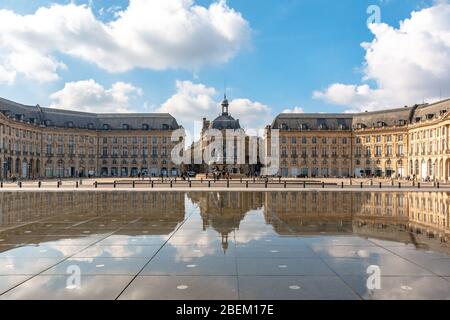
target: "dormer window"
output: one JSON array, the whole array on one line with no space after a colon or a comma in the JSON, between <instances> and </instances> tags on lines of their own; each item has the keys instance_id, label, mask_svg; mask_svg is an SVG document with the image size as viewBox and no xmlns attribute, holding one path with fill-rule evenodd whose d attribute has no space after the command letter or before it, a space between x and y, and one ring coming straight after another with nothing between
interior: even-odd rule
<instances>
[{"instance_id":1,"label":"dormer window","mask_svg":"<svg viewBox=\"0 0 450 320\"><path fill-rule=\"evenodd\" d=\"M441 116L447 113L447 110L441 110L440 113Z\"/></svg>"},{"instance_id":2,"label":"dormer window","mask_svg":"<svg viewBox=\"0 0 450 320\"><path fill-rule=\"evenodd\" d=\"M74 125L72 121L70 121L66 123L66 127L69 128L73 128Z\"/></svg>"},{"instance_id":3,"label":"dormer window","mask_svg":"<svg viewBox=\"0 0 450 320\"><path fill-rule=\"evenodd\" d=\"M433 119L434 118L434 114L427 114L426 118L429 120Z\"/></svg>"},{"instance_id":4,"label":"dormer window","mask_svg":"<svg viewBox=\"0 0 450 320\"><path fill-rule=\"evenodd\" d=\"M102 130L109 130L110 126L107 124L103 124L102 128L104 129Z\"/></svg>"},{"instance_id":5,"label":"dormer window","mask_svg":"<svg viewBox=\"0 0 450 320\"><path fill-rule=\"evenodd\" d=\"M162 130L169 130L169 128L170 128L168 124L163 124L162 126Z\"/></svg>"},{"instance_id":6,"label":"dormer window","mask_svg":"<svg viewBox=\"0 0 450 320\"><path fill-rule=\"evenodd\" d=\"M142 130L149 130L149 125L147 124L143 124L142 126Z\"/></svg>"},{"instance_id":7,"label":"dormer window","mask_svg":"<svg viewBox=\"0 0 450 320\"><path fill-rule=\"evenodd\" d=\"M346 130L347 128L347 126L343 124L340 124L339 127L340 130Z\"/></svg>"},{"instance_id":8,"label":"dormer window","mask_svg":"<svg viewBox=\"0 0 450 320\"><path fill-rule=\"evenodd\" d=\"M416 117L415 120L416 122L420 122L421 121L421 117Z\"/></svg>"},{"instance_id":9,"label":"dormer window","mask_svg":"<svg viewBox=\"0 0 450 320\"><path fill-rule=\"evenodd\" d=\"M301 124L301 130L308 130L308 125L304 123L305 124Z\"/></svg>"},{"instance_id":10,"label":"dormer window","mask_svg":"<svg viewBox=\"0 0 450 320\"><path fill-rule=\"evenodd\" d=\"M402 126L406 125L406 121L402 119L400 120L399 121L399 125Z\"/></svg>"},{"instance_id":11,"label":"dormer window","mask_svg":"<svg viewBox=\"0 0 450 320\"><path fill-rule=\"evenodd\" d=\"M378 121L377 124L378 127L385 127L386 125L386 123L382 121Z\"/></svg>"},{"instance_id":12,"label":"dormer window","mask_svg":"<svg viewBox=\"0 0 450 320\"><path fill-rule=\"evenodd\" d=\"M284 130L289 130L289 128L287 124L283 123L282 125L281 123L281 129Z\"/></svg>"},{"instance_id":13,"label":"dormer window","mask_svg":"<svg viewBox=\"0 0 450 320\"><path fill-rule=\"evenodd\" d=\"M319 127L320 130L326 130L327 128L326 124L320 124Z\"/></svg>"},{"instance_id":14,"label":"dormer window","mask_svg":"<svg viewBox=\"0 0 450 320\"><path fill-rule=\"evenodd\" d=\"M44 125L48 127L51 126L52 122L51 124L51 120L45 120L44 123Z\"/></svg>"},{"instance_id":15,"label":"dormer window","mask_svg":"<svg viewBox=\"0 0 450 320\"><path fill-rule=\"evenodd\" d=\"M357 125L357 129L364 129L366 126L362 123L358 123Z\"/></svg>"},{"instance_id":16,"label":"dormer window","mask_svg":"<svg viewBox=\"0 0 450 320\"><path fill-rule=\"evenodd\" d=\"M87 125L88 130L89 129L90 130L94 129L94 124L90 123Z\"/></svg>"},{"instance_id":17,"label":"dormer window","mask_svg":"<svg viewBox=\"0 0 450 320\"><path fill-rule=\"evenodd\" d=\"M123 124L122 127L123 130L129 130L130 128L131 127L127 124Z\"/></svg>"}]
</instances>

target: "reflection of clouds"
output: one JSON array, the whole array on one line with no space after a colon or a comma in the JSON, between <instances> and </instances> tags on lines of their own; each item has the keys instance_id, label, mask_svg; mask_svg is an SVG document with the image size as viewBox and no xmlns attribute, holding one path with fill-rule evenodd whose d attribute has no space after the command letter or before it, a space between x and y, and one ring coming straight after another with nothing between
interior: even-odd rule
<instances>
[{"instance_id":1,"label":"reflection of clouds","mask_svg":"<svg viewBox=\"0 0 450 320\"><path fill-rule=\"evenodd\" d=\"M124 258L131 257L141 254L145 248L144 246L133 246L119 245L103 246L97 245L88 248L78 253L77 256L82 257L87 257L85 256L94 257L120 257Z\"/></svg>"},{"instance_id":2,"label":"reflection of clouds","mask_svg":"<svg viewBox=\"0 0 450 320\"><path fill-rule=\"evenodd\" d=\"M197 229L184 229L182 234L178 235L178 234L167 244L171 245L176 251L175 256L175 261L190 261L192 257L202 257L216 254L219 250L221 251L222 249L220 245L221 243L218 232L215 236L213 233L200 231Z\"/></svg>"},{"instance_id":3,"label":"reflection of clouds","mask_svg":"<svg viewBox=\"0 0 450 320\"><path fill-rule=\"evenodd\" d=\"M450 299L450 283L446 283L446 282L437 277L381 277L381 290L373 290L365 289L362 293L363 298L368 299L397 300L408 299ZM360 280L365 283L365 278Z\"/></svg>"},{"instance_id":4,"label":"reflection of clouds","mask_svg":"<svg viewBox=\"0 0 450 320\"><path fill-rule=\"evenodd\" d=\"M114 299L132 278L131 276L81 276L80 289L67 289L67 276L50 276L40 275L26 282L4 295L1 299Z\"/></svg>"},{"instance_id":5,"label":"reflection of clouds","mask_svg":"<svg viewBox=\"0 0 450 320\"><path fill-rule=\"evenodd\" d=\"M377 247L376 249L370 248L365 248L350 246L338 246L318 244L312 244L311 247L316 253L321 254L325 254L330 257L339 258L367 258L372 257L375 255L380 255L380 251Z\"/></svg>"}]
</instances>

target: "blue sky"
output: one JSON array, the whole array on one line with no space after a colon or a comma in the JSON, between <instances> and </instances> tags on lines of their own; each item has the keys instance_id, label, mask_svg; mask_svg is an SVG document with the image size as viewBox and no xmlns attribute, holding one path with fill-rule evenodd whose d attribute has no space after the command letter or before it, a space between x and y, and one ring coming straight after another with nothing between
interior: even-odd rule
<instances>
[{"instance_id":1,"label":"blue sky","mask_svg":"<svg viewBox=\"0 0 450 320\"><path fill-rule=\"evenodd\" d=\"M365 59L366 50L360 44L373 41L377 36L367 26L368 15L366 11L369 5L378 5L381 10L381 22L397 30L400 21L410 18L412 12L439 5L432 1L414 0L344 0L338 1L320 0L229 0L225 3L229 9L238 12L248 24L249 38L238 44L238 49L224 61L207 61L199 66L166 66L157 71L152 67L130 67L127 71L112 72L90 60L56 49L48 53L55 60L66 66L57 70L58 79L50 81L37 81L17 72L14 80L7 83L0 83L0 96L27 104L53 105L59 107L67 99L51 97L53 93L61 91L67 83L92 79L106 90L118 82L132 85L140 90L126 91L129 96L127 111L159 111L162 105L177 93L177 81L214 88L215 92L209 94L214 101L219 101L226 83L229 99L244 99L249 104L259 103L267 108L262 111L270 116L295 107L306 112L341 112L355 109L387 107L401 102L384 95L377 99L379 93L342 99L327 93L327 88L336 83L357 86L368 84L375 91L380 85L376 83L386 83L376 71L364 72L364 65L376 63ZM106 24L117 18L107 8L121 7L125 11L130 2L122 0L61 1L1 0L0 9L11 10L18 17L25 15L34 15L37 9L57 3L66 5L72 2L76 5L87 4L97 20ZM192 4L207 8L215 1L199 0ZM2 32L11 32L0 28L0 66L1 62L2 46L7 47L1 39ZM418 96L414 96L403 104L414 103ZM433 99L437 96L429 93L423 99ZM322 92L322 97L313 96L316 91ZM94 104L88 109L97 111ZM444 85L447 78L439 79ZM446 0L438 3L446 6ZM448 93L448 88L443 88L444 93ZM17 24L23 23L17 18ZM166 109L171 110L169 104Z\"/></svg>"}]
</instances>

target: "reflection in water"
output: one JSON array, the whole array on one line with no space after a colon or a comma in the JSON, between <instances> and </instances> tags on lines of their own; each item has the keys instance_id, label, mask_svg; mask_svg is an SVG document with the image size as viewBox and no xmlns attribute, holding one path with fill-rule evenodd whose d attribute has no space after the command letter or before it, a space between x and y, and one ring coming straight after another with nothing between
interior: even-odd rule
<instances>
[{"instance_id":1,"label":"reflection in water","mask_svg":"<svg viewBox=\"0 0 450 320\"><path fill-rule=\"evenodd\" d=\"M0 193L0 299L34 298L83 299L239 299L450 299L449 194L420 192L216 192L89 192L9 193ZM81 269L84 284L80 290L66 290L67 268L74 265ZM366 286L367 268L372 265L380 266L382 273L382 290L369 290Z\"/></svg>"},{"instance_id":2,"label":"reflection in water","mask_svg":"<svg viewBox=\"0 0 450 320\"><path fill-rule=\"evenodd\" d=\"M60 223L77 220L83 223L90 219L101 217L112 217L96 231L110 231L130 222L134 217L139 220L139 229L148 228L147 234L168 235L184 220L187 208L186 197L199 207L202 224L199 228L216 230L220 235L225 250L228 245L228 238L240 225L250 211L262 211L266 223L272 226L274 231L280 235L309 235L354 233L362 236L402 242L432 248L448 242L450 233L449 208L450 197L448 193L408 192L387 193L377 192L252 192L245 193L231 192L160 193L75 192L41 193L0 193L0 230L5 230L2 235L8 234L8 228L17 234L17 226L23 225L25 229L31 229L34 225L26 226L32 222L51 220ZM133 228L128 227L123 230L118 230L115 234L133 235ZM26 230L25 234L33 234L33 230Z\"/></svg>"}]
</instances>

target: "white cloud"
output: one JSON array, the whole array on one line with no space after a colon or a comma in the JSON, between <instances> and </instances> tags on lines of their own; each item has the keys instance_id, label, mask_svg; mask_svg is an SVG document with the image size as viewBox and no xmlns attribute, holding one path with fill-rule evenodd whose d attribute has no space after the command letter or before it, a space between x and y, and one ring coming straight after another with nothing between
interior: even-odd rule
<instances>
[{"instance_id":1,"label":"white cloud","mask_svg":"<svg viewBox=\"0 0 450 320\"><path fill-rule=\"evenodd\" d=\"M113 84L110 89L106 89L95 81L91 79L90 80L66 83L63 89L57 92L53 93L50 97L53 102L50 107L62 109L101 113L114 112L128 112L135 111L129 106L129 101L131 97L142 95L142 90L128 83L118 82Z\"/></svg>"},{"instance_id":2,"label":"white cloud","mask_svg":"<svg viewBox=\"0 0 450 320\"><path fill-rule=\"evenodd\" d=\"M304 113L304 109L300 107L292 107L294 108L289 108L284 110L282 113Z\"/></svg>"},{"instance_id":3,"label":"white cloud","mask_svg":"<svg viewBox=\"0 0 450 320\"><path fill-rule=\"evenodd\" d=\"M335 104L348 106L355 110L368 110L389 107L402 106L408 104L421 103L424 99L429 102L439 99L440 92L444 98L450 96L450 4L446 1L441 1L430 7L412 13L410 18L401 22L398 29L383 23L370 25L370 29L374 36L373 42L363 43L362 47L366 50L363 83L358 85L337 83L330 85L327 89L314 92L313 96ZM371 87L368 82L372 81L376 84Z\"/></svg>"},{"instance_id":4,"label":"white cloud","mask_svg":"<svg viewBox=\"0 0 450 320\"><path fill-rule=\"evenodd\" d=\"M8 69L0 65L0 84L4 83L5 84L12 84L15 80L16 76L16 72L10 69Z\"/></svg>"},{"instance_id":5,"label":"white cloud","mask_svg":"<svg viewBox=\"0 0 450 320\"><path fill-rule=\"evenodd\" d=\"M188 129L192 129L194 121L201 121L203 117L213 120L220 115L221 111L220 102L217 98L218 92L215 88L206 86L203 84L197 84L190 81L177 81L176 86L177 92L159 107L156 112L164 112L172 114L176 119ZM241 126L248 128L262 128L271 121L271 109L267 106L259 102L252 101L248 99L239 98L230 101L229 111L233 117L240 120Z\"/></svg>"},{"instance_id":6,"label":"white cloud","mask_svg":"<svg viewBox=\"0 0 450 320\"><path fill-rule=\"evenodd\" d=\"M208 7L196 5L193 0L173 0L169 1L151 0L130 0L127 8L116 12L117 19L105 23L95 17L89 6L72 4L62 5L55 4L49 7L42 7L30 15L20 15L8 10L0 10L0 65L9 72L18 72L29 78L40 81L50 81L58 79L57 71L65 65L54 56L61 53L88 61L110 72L122 72L137 68L157 69L178 68L196 69L206 64L224 63L234 56L249 40L251 31L248 22L237 12L228 6L224 0L214 2Z\"/></svg>"}]
</instances>

